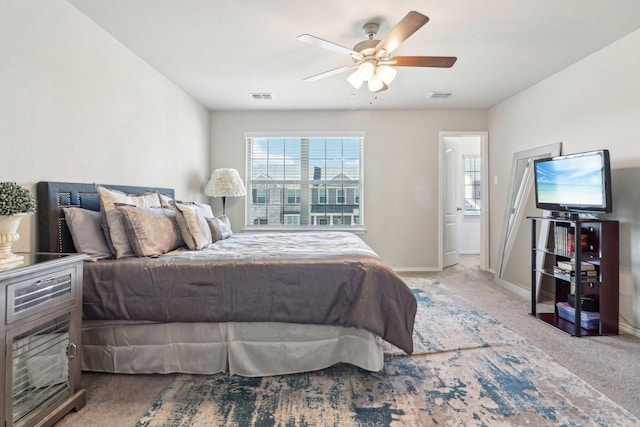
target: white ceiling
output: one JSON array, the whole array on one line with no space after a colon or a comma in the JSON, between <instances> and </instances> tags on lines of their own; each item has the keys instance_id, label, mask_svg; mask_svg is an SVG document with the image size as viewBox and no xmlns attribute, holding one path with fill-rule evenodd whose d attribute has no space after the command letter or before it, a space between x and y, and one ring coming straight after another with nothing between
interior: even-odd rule
<instances>
[{"instance_id":1,"label":"white ceiling","mask_svg":"<svg viewBox=\"0 0 640 427\"><path fill-rule=\"evenodd\" d=\"M373 109L436 109L489 108L639 28L640 24L640 0L327 0L315 1L283 0L67 0L132 51L208 108L214 110ZM349 48L366 38L361 28L367 21L376 20L381 24L377 39L381 39L411 9L429 16L430 21L394 51L394 55L427 56L458 56L458 62L450 69L401 67L389 90L371 95L364 84L357 92L346 80L348 72L310 83L302 78L352 63L350 57L295 40L298 35L308 33ZM453 92L449 99L428 99L430 92ZM273 100L253 100L250 93L272 93Z\"/></svg>"}]
</instances>

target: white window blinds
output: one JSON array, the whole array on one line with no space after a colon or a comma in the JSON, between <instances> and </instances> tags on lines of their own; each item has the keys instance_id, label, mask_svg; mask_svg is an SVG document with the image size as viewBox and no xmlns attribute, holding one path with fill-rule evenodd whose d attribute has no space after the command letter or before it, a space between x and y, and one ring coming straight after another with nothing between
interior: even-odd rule
<instances>
[{"instance_id":1,"label":"white window blinds","mask_svg":"<svg viewBox=\"0 0 640 427\"><path fill-rule=\"evenodd\" d=\"M328 227L363 226L363 208L362 204L363 184L363 152L364 134L352 135L288 135L246 133L247 153L247 205L246 227Z\"/></svg>"}]
</instances>

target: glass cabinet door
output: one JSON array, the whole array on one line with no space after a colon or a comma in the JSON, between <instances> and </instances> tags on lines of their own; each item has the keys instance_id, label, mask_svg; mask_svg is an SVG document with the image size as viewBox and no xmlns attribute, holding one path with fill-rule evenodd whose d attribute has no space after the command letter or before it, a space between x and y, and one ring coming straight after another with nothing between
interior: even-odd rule
<instances>
[{"instance_id":1,"label":"glass cabinet door","mask_svg":"<svg viewBox=\"0 0 640 427\"><path fill-rule=\"evenodd\" d=\"M11 353L7 359L8 367L11 373L12 407L12 415L13 425L18 425L33 413L68 396L70 392L69 373L69 352L73 350L70 340L70 312L54 319L29 328L28 330L17 330L13 336L7 336L7 348Z\"/></svg>"}]
</instances>

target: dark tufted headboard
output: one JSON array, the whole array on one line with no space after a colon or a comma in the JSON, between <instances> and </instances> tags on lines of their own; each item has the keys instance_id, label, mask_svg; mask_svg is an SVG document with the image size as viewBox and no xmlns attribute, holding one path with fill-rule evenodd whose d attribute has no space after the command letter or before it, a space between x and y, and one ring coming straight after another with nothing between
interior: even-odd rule
<instances>
[{"instance_id":1,"label":"dark tufted headboard","mask_svg":"<svg viewBox=\"0 0 640 427\"><path fill-rule=\"evenodd\" d=\"M94 184L90 183L45 182L38 182L36 186L37 202L38 252L71 253L76 252L71 236L66 224L63 208L68 207L79 207L95 211L100 211L100 204L98 194ZM128 194L139 194L152 190L168 196L174 198L174 189L164 188L116 185L104 185L104 187L124 192Z\"/></svg>"}]
</instances>

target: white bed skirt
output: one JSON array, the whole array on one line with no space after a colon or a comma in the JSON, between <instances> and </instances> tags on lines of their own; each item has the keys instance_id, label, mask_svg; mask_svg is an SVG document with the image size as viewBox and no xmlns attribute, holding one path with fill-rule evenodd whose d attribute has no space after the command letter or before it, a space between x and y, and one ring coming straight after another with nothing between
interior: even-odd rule
<instances>
[{"instance_id":1,"label":"white bed skirt","mask_svg":"<svg viewBox=\"0 0 640 427\"><path fill-rule=\"evenodd\" d=\"M370 371L380 371L383 366L383 339L365 330L330 326L265 322L193 323L150 323L111 321L84 321L82 332L82 369L88 371L120 373L170 373L175 372L199 374L209 374L223 372L243 376L264 376L285 374L323 369L337 363L349 363Z\"/></svg>"}]
</instances>

